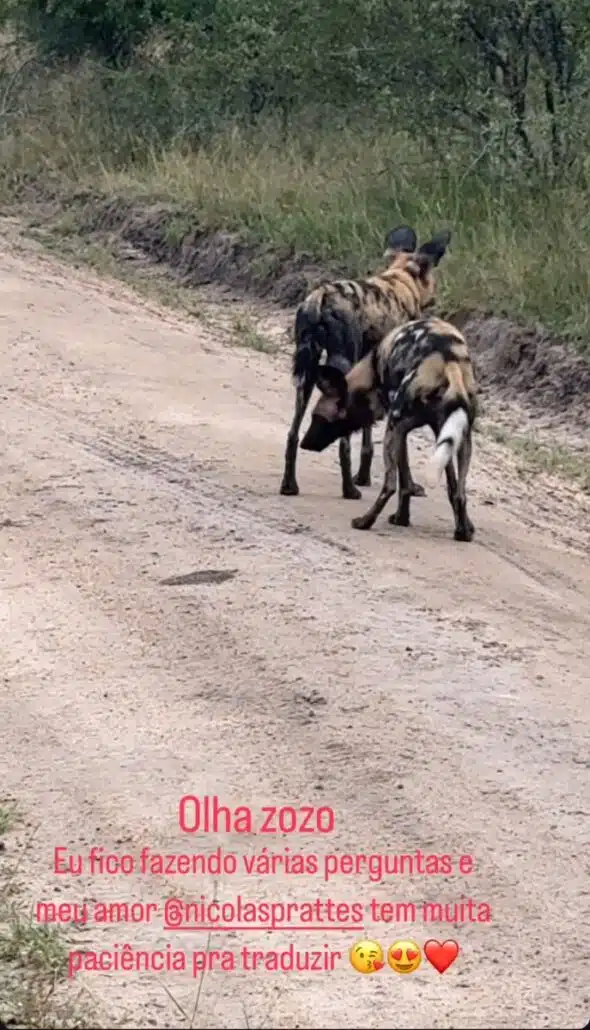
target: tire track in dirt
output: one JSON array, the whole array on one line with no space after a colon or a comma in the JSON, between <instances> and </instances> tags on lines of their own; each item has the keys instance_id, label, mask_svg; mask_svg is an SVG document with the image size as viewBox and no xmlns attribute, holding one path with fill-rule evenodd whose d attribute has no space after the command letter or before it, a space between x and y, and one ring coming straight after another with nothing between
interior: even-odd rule
<instances>
[{"instance_id":1,"label":"tire track in dirt","mask_svg":"<svg viewBox=\"0 0 590 1030\"><path fill-rule=\"evenodd\" d=\"M247 512L260 528L269 525L294 534L310 534L316 539L346 554L357 555L358 551L338 538L317 532L316 528L284 512L260 510L261 495L257 490L246 486L224 486L218 476L211 480L211 475L222 471L224 463L213 459L202 461L179 459L168 451L137 438L125 440L105 432L89 419L77 413L74 428L60 432L64 439L75 442L105 460L125 467L149 470L161 477L169 484L202 498L216 501ZM497 559L522 573L550 599L553 595L548 582L562 587L581 600L586 597L579 581L537 555L534 563L525 556L506 553L502 535L488 531L486 538L476 544L487 550ZM21 392L19 399L35 408L41 407L36 399ZM42 408L48 413L56 414L57 408L44 402ZM391 537L391 530L379 526L376 533ZM567 613L574 621L579 617L574 609L568 608Z\"/></svg>"}]
</instances>

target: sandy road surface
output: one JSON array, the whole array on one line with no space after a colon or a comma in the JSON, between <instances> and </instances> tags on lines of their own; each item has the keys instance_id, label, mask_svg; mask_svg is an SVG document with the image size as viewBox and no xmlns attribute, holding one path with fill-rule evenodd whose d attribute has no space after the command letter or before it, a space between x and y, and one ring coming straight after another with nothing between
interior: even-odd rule
<instances>
[{"instance_id":1,"label":"sandy road surface","mask_svg":"<svg viewBox=\"0 0 590 1030\"><path fill-rule=\"evenodd\" d=\"M387 945L400 936L455 938L463 951L451 971L440 977L425 961L415 976L399 977L387 968L368 978L352 972L345 954L360 931L214 933L212 949L322 948L325 942L344 956L332 973L207 972L195 1025L210 1027L581 1027L590 1013L590 880L590 761L588 511L574 492L523 484L499 449L477 439L471 488L476 543L456 545L444 491L415 502L412 529L395 531L383 518L370 534L352 531L349 518L367 503L341 501L336 453L299 456L300 498L279 497L284 438L292 401L286 359L224 346L221 333L147 306L122 290L37 257L5 253L0 259L2 498L0 546L3 677L0 728L0 782L38 827L22 861L32 900L117 901L213 896L212 879L128 876L56 878L50 869L56 844L85 855L93 844L138 855L143 844L164 852L211 851L220 843L240 857L261 849L319 852L474 854L472 876L392 876L370 884L366 874L320 877L217 877L220 899L416 902L417 925L365 923L365 932ZM326 838L182 835L177 822L178 798L186 794L217 795L229 804L327 805L335 811L336 833ZM183 1021L161 983L190 1014L197 984L187 973L84 976L113 1025L175 1027ZM160 917L147 926L85 925L75 945L97 950L127 941L146 948L204 949L207 933L165 932ZM422 923L421 901L488 901L492 924ZM162 580L201 569L236 570L226 582L164 586ZM424 450L419 440L412 452L418 479Z\"/></svg>"}]
</instances>

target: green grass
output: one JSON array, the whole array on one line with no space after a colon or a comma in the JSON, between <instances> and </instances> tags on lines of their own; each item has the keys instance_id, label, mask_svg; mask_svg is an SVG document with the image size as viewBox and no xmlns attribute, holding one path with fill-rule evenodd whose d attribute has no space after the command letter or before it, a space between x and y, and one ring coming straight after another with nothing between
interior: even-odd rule
<instances>
[{"instance_id":1,"label":"green grass","mask_svg":"<svg viewBox=\"0 0 590 1030\"><path fill-rule=\"evenodd\" d=\"M235 345L263 353L272 354L277 353L279 347L275 342L269 339L259 331L250 318L244 315L236 315L232 321L232 339Z\"/></svg>"},{"instance_id":2,"label":"green grass","mask_svg":"<svg viewBox=\"0 0 590 1030\"><path fill-rule=\"evenodd\" d=\"M86 1030L100 1025L86 997L61 990L67 975L68 944L63 929L36 923L32 909L25 905L19 874L18 850L13 845L14 839L12 833L20 821L18 807L12 802L0 804L0 835L5 849L0 853L0 1019L9 1025L12 1019L16 1026L30 1030L41 1027L45 1030Z\"/></svg>"},{"instance_id":3,"label":"green grass","mask_svg":"<svg viewBox=\"0 0 590 1030\"><path fill-rule=\"evenodd\" d=\"M2 839L9 831L13 829L19 819L18 807L15 802L0 803L0 839Z\"/></svg>"},{"instance_id":4,"label":"green grass","mask_svg":"<svg viewBox=\"0 0 590 1030\"><path fill-rule=\"evenodd\" d=\"M566 479L574 483L585 493L590 493L590 452L586 449L577 450L562 444L552 444L536 439L534 434L514 434L492 425L487 425L484 432L496 442L508 448L515 455L519 469L522 473L535 474L544 473Z\"/></svg>"},{"instance_id":5,"label":"green grass","mask_svg":"<svg viewBox=\"0 0 590 1030\"><path fill-rule=\"evenodd\" d=\"M0 936L0 962L15 962L23 966L43 971L57 978L65 976L67 965L67 951L62 938L54 927L36 924L29 915L24 914L14 902L4 913L4 928Z\"/></svg>"},{"instance_id":6,"label":"green grass","mask_svg":"<svg viewBox=\"0 0 590 1030\"><path fill-rule=\"evenodd\" d=\"M400 221L414 223L422 236L447 225L455 231L450 251L440 268L441 299L444 305L486 309L541 323L585 347L590 338L590 214L585 183L565 183L550 188L539 181L484 169L469 151L452 142L438 151L385 125L320 130L303 113L287 139L269 123L249 132L235 127L221 128L198 148L189 149L178 132L167 142L151 120L150 104L143 104L128 75L109 83L93 64L71 72L38 72L13 93L13 112L0 123L0 189L8 202L24 185L41 185L67 194L84 187L107 197L172 203L177 211L166 230L167 242L177 245L191 227L236 229L247 240L305 254L316 262L339 265L358 275L377 265L386 231ZM75 231L75 218L70 215L69 231Z\"/></svg>"}]
</instances>

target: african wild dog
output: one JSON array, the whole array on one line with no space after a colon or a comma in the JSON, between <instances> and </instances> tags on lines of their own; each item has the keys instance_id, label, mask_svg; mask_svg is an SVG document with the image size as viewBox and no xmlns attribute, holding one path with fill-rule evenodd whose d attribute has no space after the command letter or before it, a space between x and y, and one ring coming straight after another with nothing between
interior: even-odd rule
<instances>
[{"instance_id":1,"label":"african wild dog","mask_svg":"<svg viewBox=\"0 0 590 1030\"><path fill-rule=\"evenodd\" d=\"M298 308L295 321L295 349L292 368L296 386L295 412L287 438L284 472L280 494L297 496L296 461L299 431L317 376L322 355L326 351L326 365L340 370L343 375L359 360L378 344L389 331L406 321L417 317L435 302L436 284L433 271L444 255L451 239L450 231L440 232L418 249L416 233L411 227L402 226L388 233L384 258L388 264L384 271L368 279L357 281L347 280L324 283L311 292ZM351 467L350 440L348 436L341 438L339 451L343 498L356 499L362 497L355 485L370 486L373 451L371 426L364 426L363 430L361 456L358 474L353 481ZM423 495L423 489L415 484L416 495Z\"/></svg>"},{"instance_id":2,"label":"african wild dog","mask_svg":"<svg viewBox=\"0 0 590 1030\"><path fill-rule=\"evenodd\" d=\"M388 334L379 345L346 374L337 368L323 367L319 369L318 386L322 394L314 409L310 426L301 444L302 449L320 452L336 440L346 437L387 415L387 424L383 442L385 471L383 485L375 502L365 514L352 520L353 528L369 530L395 491L398 469L400 485L397 511L388 519L390 523L402 526L410 525L410 499L414 492L408 457L407 436L414 429L428 424L436 436L436 447L431 461L437 480L445 470L448 496L455 516L455 540L470 541L476 531L467 513L465 486L472 452L472 427L477 411L477 389L466 339L454 325L433 316L409 322ZM458 477L452 463L455 456L458 463Z\"/></svg>"}]
</instances>

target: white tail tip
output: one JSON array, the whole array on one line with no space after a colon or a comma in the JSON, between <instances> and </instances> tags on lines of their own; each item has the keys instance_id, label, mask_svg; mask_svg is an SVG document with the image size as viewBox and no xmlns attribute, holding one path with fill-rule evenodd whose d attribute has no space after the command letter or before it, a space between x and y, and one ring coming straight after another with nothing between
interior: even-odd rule
<instances>
[{"instance_id":1,"label":"white tail tip","mask_svg":"<svg viewBox=\"0 0 590 1030\"><path fill-rule=\"evenodd\" d=\"M455 457L469 423L466 412L461 408L452 412L446 420L438 434L436 448L428 463L425 478L427 485L432 488L438 485L449 462Z\"/></svg>"},{"instance_id":2,"label":"white tail tip","mask_svg":"<svg viewBox=\"0 0 590 1030\"><path fill-rule=\"evenodd\" d=\"M446 467L453 454L452 444L448 440L437 446L433 454L428 461L424 478L427 486L432 489L439 485L441 478Z\"/></svg>"}]
</instances>

